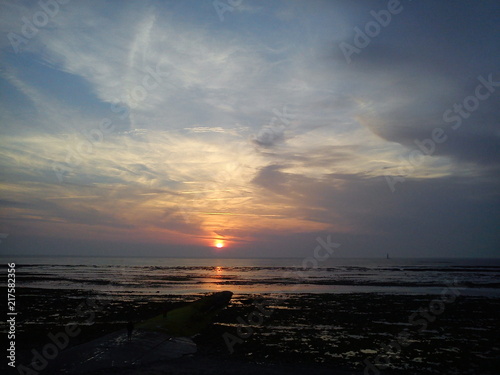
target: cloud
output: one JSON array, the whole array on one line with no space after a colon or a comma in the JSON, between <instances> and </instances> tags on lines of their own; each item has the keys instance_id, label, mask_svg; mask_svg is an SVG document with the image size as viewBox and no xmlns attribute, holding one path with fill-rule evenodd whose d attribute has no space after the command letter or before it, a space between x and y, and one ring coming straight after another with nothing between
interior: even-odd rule
<instances>
[{"instance_id":1,"label":"cloud","mask_svg":"<svg viewBox=\"0 0 500 375\"><path fill-rule=\"evenodd\" d=\"M254 136L253 142L259 146L266 147L271 147L280 142L283 142L285 138L284 133L284 127L270 126L266 126L261 128L258 133Z\"/></svg>"},{"instance_id":2,"label":"cloud","mask_svg":"<svg viewBox=\"0 0 500 375\"><path fill-rule=\"evenodd\" d=\"M295 215L307 221L327 224L327 232L336 233L338 238L348 239L349 243L356 243L355 237L376 239L377 243L386 245L403 257L416 252L423 256L431 256L437 252L446 256L464 256L472 246L480 252L494 245L500 239L494 228L500 218L497 209L500 203L499 197L495 192L500 186L500 180L486 180L478 184L471 195L469 177L446 177L430 179L411 179L405 182L404 189L393 195L381 179L362 175L348 174L334 174L318 179L282 172L283 166L270 166L262 169L253 182L273 194L262 194L262 203L271 207L293 206ZM351 251L374 255L384 251L383 247L378 246L376 251L371 250L368 241L365 248L354 246ZM477 223L472 218L479 214L481 218ZM479 241L480 233L485 233Z\"/></svg>"},{"instance_id":3,"label":"cloud","mask_svg":"<svg viewBox=\"0 0 500 375\"><path fill-rule=\"evenodd\" d=\"M195 133L204 133L208 132L223 133L225 132L225 129L221 127L195 127L191 128L185 128L185 129Z\"/></svg>"},{"instance_id":4,"label":"cloud","mask_svg":"<svg viewBox=\"0 0 500 375\"><path fill-rule=\"evenodd\" d=\"M443 120L443 113L475 92L478 76L494 72L497 43L490 15L492 3L455 5L449 18L447 6L411 3L347 65L337 43L353 37L353 28L365 24L374 5L370 2L314 1L306 6L299 2L274 2L258 8L244 4L221 23L211 5L156 3L70 2L16 55L5 41L0 46L4 55L0 83L10 94L1 104L0 166L6 212L0 222L23 233L84 238L92 233L98 238L205 245L218 234L243 247L262 241L291 247L307 246L307 237L330 232L358 246L410 248L418 255L421 247L438 248L441 232L453 237L459 227L468 245L483 232L472 220L460 217L454 206L479 218L481 210L498 204L495 191L499 166L497 91L484 101L455 132ZM419 140L429 138L436 127L445 129L449 138L404 175L405 181L392 195L383 176L400 176ZM21 17L37 11L37 3L8 3L0 30L19 29ZM480 220L490 249L494 240L489 222ZM53 166L63 167L62 184ZM465 246L453 239L452 244L465 253ZM466 16L470 13L482 20L481 24ZM421 28L429 16L435 20ZM206 17L205 10L213 11L212 17ZM488 219L498 220L489 210Z\"/></svg>"}]
</instances>

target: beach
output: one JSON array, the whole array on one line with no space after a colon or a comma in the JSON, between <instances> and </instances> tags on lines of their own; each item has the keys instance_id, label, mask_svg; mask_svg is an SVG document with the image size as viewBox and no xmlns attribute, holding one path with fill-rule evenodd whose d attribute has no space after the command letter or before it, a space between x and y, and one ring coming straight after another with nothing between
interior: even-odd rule
<instances>
[{"instance_id":1,"label":"beach","mask_svg":"<svg viewBox=\"0 0 500 375\"><path fill-rule=\"evenodd\" d=\"M271 374L318 373L359 374L364 373L402 373L497 374L500 367L500 329L497 316L500 305L500 299L480 296L467 296L451 289L438 295L400 295L369 293L351 294L236 294L228 307L223 310L209 327L193 339L197 346L197 353L166 361L121 368L111 368L90 372L89 374L248 374L258 371ZM200 295L173 295L157 294L153 297L130 293L127 298L114 298L107 294L78 290L27 288L19 287L17 293L21 315L17 329L17 364L29 365L35 349L41 353L50 340L49 333L55 334L71 323L77 323L81 331L70 339L69 348L98 339L106 334L124 329L128 321L142 321L164 311L197 299ZM50 364L41 373L51 373Z\"/></svg>"},{"instance_id":2,"label":"beach","mask_svg":"<svg viewBox=\"0 0 500 375\"><path fill-rule=\"evenodd\" d=\"M257 372L273 374L374 374L383 373L496 374L500 365L500 326L496 314L500 307L500 265L498 260L418 259L329 259L315 267L304 267L301 259L207 259L165 258L19 257L16 261L16 369L10 368L10 373L30 374L34 372L48 374L253 374ZM140 323L188 304L201 298L222 291L233 292L231 300L202 331L184 341L135 329L130 343L126 340L129 321L140 327ZM96 358L103 347L114 352L107 363L98 363ZM2 321L2 331L7 332L8 324Z\"/></svg>"}]
</instances>

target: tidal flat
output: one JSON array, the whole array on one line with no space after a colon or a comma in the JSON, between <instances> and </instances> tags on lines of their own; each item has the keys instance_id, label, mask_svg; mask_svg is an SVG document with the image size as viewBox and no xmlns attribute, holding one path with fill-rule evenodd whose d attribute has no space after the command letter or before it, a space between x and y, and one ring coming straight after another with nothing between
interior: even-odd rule
<instances>
[{"instance_id":1,"label":"tidal flat","mask_svg":"<svg viewBox=\"0 0 500 375\"><path fill-rule=\"evenodd\" d=\"M500 370L500 326L497 314L500 308L500 298L460 295L446 303L437 303L441 297L437 295L402 295L363 293L356 294L235 294L229 306L222 311L208 328L192 339L198 346L197 353L181 358L129 368L114 368L91 372L97 374L244 374L259 371L266 373L337 373L341 374L382 373L498 374ZM68 347L73 347L96 339L106 334L124 329L128 321L138 322L197 299L200 295L161 295L147 296L132 293L117 295L75 290L20 288L16 291L19 311L16 336L17 364L30 364L34 349L41 352L46 344L51 342L48 335L63 331L68 323L77 323L80 330L78 335L71 337ZM44 372L50 374L50 365ZM4 322L1 330L7 330Z\"/></svg>"}]
</instances>

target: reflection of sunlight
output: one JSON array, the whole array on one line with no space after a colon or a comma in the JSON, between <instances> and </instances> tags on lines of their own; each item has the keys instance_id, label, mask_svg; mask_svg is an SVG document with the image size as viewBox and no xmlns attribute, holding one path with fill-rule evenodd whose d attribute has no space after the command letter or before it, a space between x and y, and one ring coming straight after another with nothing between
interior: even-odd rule
<instances>
[{"instance_id":1,"label":"reflection of sunlight","mask_svg":"<svg viewBox=\"0 0 500 375\"><path fill-rule=\"evenodd\" d=\"M207 284L207 288L212 291L217 292L217 291L221 291L222 287L222 285L218 284L222 276L223 268L224 267L219 266L214 267L214 272L213 279Z\"/></svg>"}]
</instances>

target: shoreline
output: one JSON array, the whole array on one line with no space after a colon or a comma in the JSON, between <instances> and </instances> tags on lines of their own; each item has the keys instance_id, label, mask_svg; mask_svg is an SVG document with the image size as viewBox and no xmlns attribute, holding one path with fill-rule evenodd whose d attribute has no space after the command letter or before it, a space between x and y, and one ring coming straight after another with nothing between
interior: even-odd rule
<instances>
[{"instance_id":1,"label":"shoreline","mask_svg":"<svg viewBox=\"0 0 500 375\"><path fill-rule=\"evenodd\" d=\"M443 373L452 373L453 368L475 372L494 374L500 363L500 329L496 313L500 308L500 299L459 295L455 300L445 304L442 312L431 315L435 319L427 319L426 327L422 326L423 315L410 319L420 309L430 309L437 295L391 295L368 293L364 294L291 294L278 299L268 295L235 295L230 305L219 314L208 329L193 339L199 350L187 360L181 358L162 363L148 365L149 372L133 372L129 369L113 369L115 374L150 373L179 373L185 367L190 374L198 368L201 374L221 373L220 363L235 368L240 366L242 375L262 367L281 375L281 369L299 369L314 368L314 373L337 370L341 373L362 373L364 360L388 353L385 348L403 332L408 333L408 345L402 347L397 355L389 355L389 369L395 373L430 369ZM176 307L195 299L200 295L161 295L153 296L129 295L125 298L76 290L55 290L31 288L17 288L20 315L17 340L17 364L30 362L31 348L41 350L48 341L47 334L60 332L70 322L80 322L81 333L72 339L68 347L74 347L123 328L128 320L139 322L155 315L160 311ZM249 319L259 304L263 304L268 312L261 320ZM237 338L232 355L228 349L227 340L229 334ZM78 308L83 302L85 308L78 317ZM213 372L208 372L211 365L215 368Z\"/></svg>"}]
</instances>

